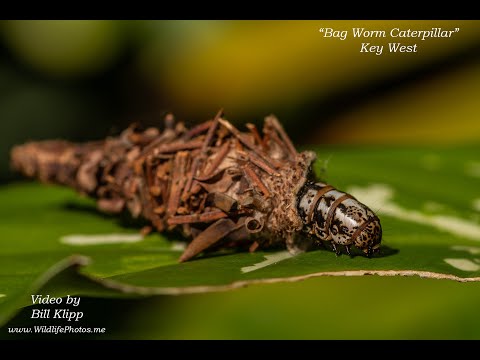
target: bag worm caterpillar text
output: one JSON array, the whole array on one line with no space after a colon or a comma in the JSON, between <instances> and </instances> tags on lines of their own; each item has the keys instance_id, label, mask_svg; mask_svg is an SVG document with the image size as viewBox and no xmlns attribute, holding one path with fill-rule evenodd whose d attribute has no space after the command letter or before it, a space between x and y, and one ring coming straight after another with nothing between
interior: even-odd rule
<instances>
[{"instance_id":1,"label":"bag worm caterpillar text","mask_svg":"<svg viewBox=\"0 0 480 360\"><path fill-rule=\"evenodd\" d=\"M389 31L381 30L370 30L363 28L352 28L351 33L354 38L365 38L369 39L378 38L385 38L389 37L398 42L388 42L388 49L390 53L407 53L418 52L418 44L405 44L397 41L404 39L419 39L423 41L435 38L451 38L453 34L457 33L461 30L458 27L452 30L445 30L439 27L428 30L422 30L402 29L397 27L393 28ZM346 40L349 34L349 30L336 30L329 27L323 28L319 28L319 33L322 33L324 38L336 38L342 40ZM384 45L374 44L373 45L369 42L363 42L360 46L360 53L373 53L376 55L382 55L384 49Z\"/></svg>"}]
</instances>

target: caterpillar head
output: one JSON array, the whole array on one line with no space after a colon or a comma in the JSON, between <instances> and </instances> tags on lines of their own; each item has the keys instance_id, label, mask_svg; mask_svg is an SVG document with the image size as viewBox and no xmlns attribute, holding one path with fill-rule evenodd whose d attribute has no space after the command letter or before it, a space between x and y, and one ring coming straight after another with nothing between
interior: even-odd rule
<instances>
[{"instance_id":1,"label":"caterpillar head","mask_svg":"<svg viewBox=\"0 0 480 360\"><path fill-rule=\"evenodd\" d=\"M382 230L379 218L366 206L350 195L339 191L329 185L321 183L307 183L299 194L297 205L298 212L304 223L304 231L324 241L330 241L335 250L337 245L344 245L348 254L351 244L364 252L368 256L379 250L382 237Z\"/></svg>"}]
</instances>

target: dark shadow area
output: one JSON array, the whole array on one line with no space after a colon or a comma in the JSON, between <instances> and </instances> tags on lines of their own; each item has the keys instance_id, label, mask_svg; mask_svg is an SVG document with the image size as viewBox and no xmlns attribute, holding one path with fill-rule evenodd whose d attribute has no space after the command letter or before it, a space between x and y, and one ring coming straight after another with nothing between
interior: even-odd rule
<instances>
[{"instance_id":1,"label":"dark shadow area","mask_svg":"<svg viewBox=\"0 0 480 360\"><path fill-rule=\"evenodd\" d=\"M224 256L233 255L240 252L248 253L248 246L246 247L240 247L236 249L229 248L225 249L218 249L209 251L205 251L203 254L196 257L189 261L193 261ZM391 256L398 254L401 251L385 245L382 245L379 251L371 255L370 258L381 258ZM339 254L336 256L348 256L352 258L358 257L368 257L360 250L353 247L350 250L350 255L347 254L344 249L341 249ZM322 246L318 246L308 250L308 252L315 251L324 251L332 253L332 256L335 256L335 252L330 245L326 245ZM286 250L286 246L276 246L265 249L260 250L266 253L272 253L277 252L282 250Z\"/></svg>"},{"instance_id":2,"label":"dark shadow area","mask_svg":"<svg viewBox=\"0 0 480 360\"><path fill-rule=\"evenodd\" d=\"M386 245L381 245L380 249L369 257L361 250L352 245L350 248L350 255L348 254L343 246L337 245L336 247L338 252L338 256L350 256L352 259L358 256L362 257L375 258L379 258L386 257L398 254L400 250L392 248ZM335 250L332 246L331 241L323 241L320 245L316 245L316 248L312 249L311 251L321 250L331 252L335 254Z\"/></svg>"},{"instance_id":3,"label":"dark shadow area","mask_svg":"<svg viewBox=\"0 0 480 360\"><path fill-rule=\"evenodd\" d=\"M385 245L382 245L379 252L372 255L372 258L377 258L386 257L398 254L400 251L399 249L395 249Z\"/></svg>"}]
</instances>

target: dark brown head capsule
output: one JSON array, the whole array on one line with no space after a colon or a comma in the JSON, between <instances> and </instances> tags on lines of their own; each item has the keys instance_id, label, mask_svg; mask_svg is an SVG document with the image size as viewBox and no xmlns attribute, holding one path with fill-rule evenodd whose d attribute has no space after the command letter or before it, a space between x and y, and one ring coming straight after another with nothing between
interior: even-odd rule
<instances>
[{"instance_id":1,"label":"dark brown head capsule","mask_svg":"<svg viewBox=\"0 0 480 360\"><path fill-rule=\"evenodd\" d=\"M324 183L318 182L317 183L307 182L298 196L297 206L298 212L304 224L304 231L308 234L312 235L323 241L331 241L333 248L337 249L336 245L344 245L346 250L349 254L349 248L352 244L369 256L379 249L382 236L382 230L379 218L366 206L350 195L337 190L333 187Z\"/></svg>"}]
</instances>

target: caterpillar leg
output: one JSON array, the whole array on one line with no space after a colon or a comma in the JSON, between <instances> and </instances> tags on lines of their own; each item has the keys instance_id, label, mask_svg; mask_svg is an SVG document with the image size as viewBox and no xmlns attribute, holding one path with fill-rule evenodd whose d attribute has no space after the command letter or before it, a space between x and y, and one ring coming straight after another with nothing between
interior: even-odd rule
<instances>
[{"instance_id":1,"label":"caterpillar leg","mask_svg":"<svg viewBox=\"0 0 480 360\"><path fill-rule=\"evenodd\" d=\"M351 254L350 247L352 246L348 245L345 245L345 250L348 255L351 256Z\"/></svg>"},{"instance_id":2,"label":"caterpillar leg","mask_svg":"<svg viewBox=\"0 0 480 360\"><path fill-rule=\"evenodd\" d=\"M340 249L339 248L338 249L336 245L332 240L331 242L332 248L336 255L337 256L339 256L341 253Z\"/></svg>"}]
</instances>

